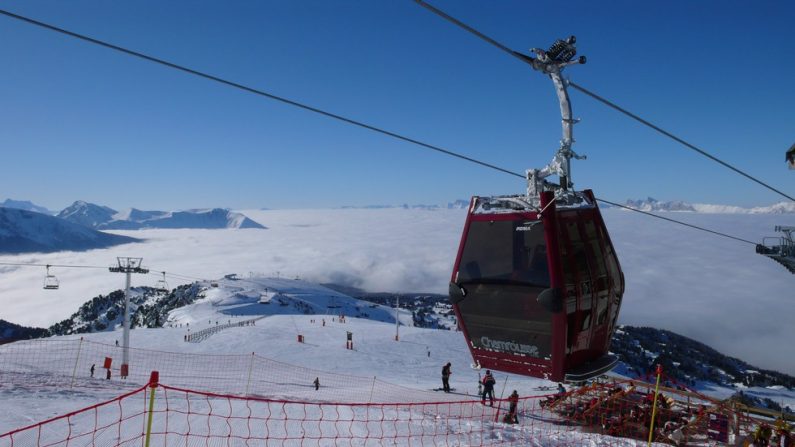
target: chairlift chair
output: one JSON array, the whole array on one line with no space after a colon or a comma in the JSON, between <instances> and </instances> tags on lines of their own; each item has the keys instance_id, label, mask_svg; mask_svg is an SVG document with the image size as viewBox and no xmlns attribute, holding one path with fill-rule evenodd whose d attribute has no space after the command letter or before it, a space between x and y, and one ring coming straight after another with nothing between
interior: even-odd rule
<instances>
[{"instance_id":1,"label":"chairlift chair","mask_svg":"<svg viewBox=\"0 0 795 447\"><path fill-rule=\"evenodd\" d=\"M56 276L52 275L49 270L50 266L51 265L47 265L46 268L47 272L44 280L43 289L50 290L54 290L59 289L59 281Z\"/></svg>"},{"instance_id":2,"label":"chairlift chair","mask_svg":"<svg viewBox=\"0 0 795 447\"><path fill-rule=\"evenodd\" d=\"M793 144L786 153L785 156L789 169L794 170L795 170L795 144Z\"/></svg>"},{"instance_id":3,"label":"chairlift chair","mask_svg":"<svg viewBox=\"0 0 795 447\"><path fill-rule=\"evenodd\" d=\"M160 292L167 293L169 290L168 284L165 279L166 273L165 271L162 272L162 279L158 280L155 285L154 289Z\"/></svg>"},{"instance_id":4,"label":"chairlift chair","mask_svg":"<svg viewBox=\"0 0 795 447\"><path fill-rule=\"evenodd\" d=\"M774 231L783 233L782 237L764 237L761 244L756 245L756 252L765 256L779 263L792 273L795 274L795 241L792 234L795 233L795 226L775 226Z\"/></svg>"},{"instance_id":5,"label":"chairlift chair","mask_svg":"<svg viewBox=\"0 0 795 447\"><path fill-rule=\"evenodd\" d=\"M623 273L594 196L590 190L575 191L571 182L570 158L582 158L571 150L573 121L565 82L559 73L567 65L586 62L584 57L572 62L575 52L573 36L565 41L559 40L547 51L532 49L538 58L531 59L534 68L550 76L555 84L563 117L563 141L552 162L543 169L527 170L528 190L523 196L472 197L452 275L449 296L475 363L481 367L558 381L578 382L603 374L615 366L617 358L608 352L618 316L624 290ZM547 182L545 177L559 175L560 185Z\"/></svg>"}]
</instances>

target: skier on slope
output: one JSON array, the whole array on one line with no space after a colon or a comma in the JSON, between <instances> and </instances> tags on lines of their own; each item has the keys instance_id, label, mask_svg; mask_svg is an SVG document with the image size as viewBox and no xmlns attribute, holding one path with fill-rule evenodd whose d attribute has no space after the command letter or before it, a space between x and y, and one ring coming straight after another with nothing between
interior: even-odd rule
<instances>
[{"instance_id":1,"label":"skier on slope","mask_svg":"<svg viewBox=\"0 0 795 447\"><path fill-rule=\"evenodd\" d=\"M441 373L442 377L443 391L449 393L451 390L449 384L449 378L451 374L451 364L449 361L443 368Z\"/></svg>"},{"instance_id":2,"label":"skier on slope","mask_svg":"<svg viewBox=\"0 0 795 447\"><path fill-rule=\"evenodd\" d=\"M485 406L485 402L487 395L489 398L490 404L493 408L494 396L494 386L496 383L496 381L492 374L490 370L487 370L485 375L482 381L483 387L482 402Z\"/></svg>"}]
</instances>

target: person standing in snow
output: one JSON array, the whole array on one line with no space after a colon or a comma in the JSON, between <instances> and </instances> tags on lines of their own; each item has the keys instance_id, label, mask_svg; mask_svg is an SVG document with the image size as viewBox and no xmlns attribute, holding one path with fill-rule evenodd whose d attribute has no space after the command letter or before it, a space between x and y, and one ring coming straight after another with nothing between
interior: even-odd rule
<instances>
[{"instance_id":1,"label":"person standing in snow","mask_svg":"<svg viewBox=\"0 0 795 447\"><path fill-rule=\"evenodd\" d=\"M449 379L449 378L451 374L451 363L449 362L443 367L442 372L442 380L443 386L442 388L444 392L450 392Z\"/></svg>"},{"instance_id":2,"label":"person standing in snow","mask_svg":"<svg viewBox=\"0 0 795 447\"><path fill-rule=\"evenodd\" d=\"M313 383L315 383L314 384L316 391L319 390L320 383L319 381L319 377L316 377L316 378Z\"/></svg>"},{"instance_id":3,"label":"person standing in snow","mask_svg":"<svg viewBox=\"0 0 795 447\"><path fill-rule=\"evenodd\" d=\"M504 422L515 424L519 423L518 422L518 414L517 416L518 404L519 398L517 390L513 390L513 393L509 396L508 400L509 404L509 409L508 413L504 416Z\"/></svg>"},{"instance_id":4,"label":"person standing in snow","mask_svg":"<svg viewBox=\"0 0 795 447\"><path fill-rule=\"evenodd\" d=\"M482 402L485 406L485 402L487 395L489 398L490 404L493 408L494 394L494 388L496 381L492 374L490 370L487 370L485 375L482 381L483 387Z\"/></svg>"},{"instance_id":5,"label":"person standing in snow","mask_svg":"<svg viewBox=\"0 0 795 447\"><path fill-rule=\"evenodd\" d=\"M95 364L92 364L90 368L90 374L93 379L94 376L95 368Z\"/></svg>"}]
</instances>

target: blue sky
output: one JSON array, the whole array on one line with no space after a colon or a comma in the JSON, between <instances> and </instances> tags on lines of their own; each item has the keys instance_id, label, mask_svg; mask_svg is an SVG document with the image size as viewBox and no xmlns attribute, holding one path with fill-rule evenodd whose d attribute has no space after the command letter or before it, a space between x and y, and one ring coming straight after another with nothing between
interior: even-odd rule
<instances>
[{"instance_id":1,"label":"blue sky","mask_svg":"<svg viewBox=\"0 0 795 447\"><path fill-rule=\"evenodd\" d=\"M0 24L0 198L27 199L56 210L80 199L118 208L175 209L217 206L237 208L311 208L350 205L417 203L439 204L476 195L519 193L526 189L522 180L335 121L2 17ZM519 172L546 164L558 146L560 130L558 104L550 80L409 1L170 2L40 1L4 0L1 8L356 119ZM656 2L485 2L436 0L431 3L516 50L547 46L556 38L575 34L589 64L566 70L571 79L658 124L787 193L795 194L795 173L786 169L782 154L795 140L795 88L793 84L795 41L791 34L795 5L791 2L690 1ZM602 198L618 201L644 197L749 206L774 203L783 199L576 92L572 92L574 115L583 119L575 128L576 150L590 158L574 165L575 187L590 187Z\"/></svg>"}]
</instances>

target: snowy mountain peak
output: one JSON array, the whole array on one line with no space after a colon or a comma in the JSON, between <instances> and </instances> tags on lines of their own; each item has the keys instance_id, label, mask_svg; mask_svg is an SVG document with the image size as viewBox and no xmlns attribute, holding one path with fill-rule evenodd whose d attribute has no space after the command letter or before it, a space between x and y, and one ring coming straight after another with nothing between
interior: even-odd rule
<instances>
[{"instance_id":1,"label":"snowy mountain peak","mask_svg":"<svg viewBox=\"0 0 795 447\"><path fill-rule=\"evenodd\" d=\"M225 228L238 229L254 228L259 229L265 229L266 227L250 219L242 214L219 208L169 212L165 211L146 211L133 208L120 212L114 210L110 208L76 200L74 204L59 213L58 217L81 225L100 230L134 230L156 228L179 229L183 228L194 229L221 229Z\"/></svg>"},{"instance_id":2,"label":"snowy mountain peak","mask_svg":"<svg viewBox=\"0 0 795 447\"><path fill-rule=\"evenodd\" d=\"M78 200L68 207L58 213L57 217L64 219L71 222L92 228L96 228L103 223L110 221L117 212L109 207L97 205L80 200Z\"/></svg>"}]
</instances>

